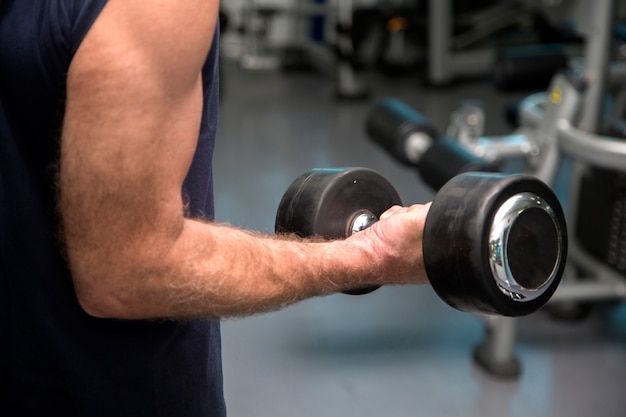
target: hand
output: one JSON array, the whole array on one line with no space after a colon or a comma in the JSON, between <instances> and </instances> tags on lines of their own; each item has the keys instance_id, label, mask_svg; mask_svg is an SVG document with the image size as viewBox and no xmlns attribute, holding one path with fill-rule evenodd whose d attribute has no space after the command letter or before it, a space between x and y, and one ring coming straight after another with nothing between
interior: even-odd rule
<instances>
[{"instance_id":1,"label":"hand","mask_svg":"<svg viewBox=\"0 0 626 417\"><path fill-rule=\"evenodd\" d=\"M422 240L425 221L430 207L430 203L423 205L414 205L407 207L393 206L381 215L379 221L363 231L352 236L351 239L367 239L370 250L370 255L376 264L375 268L379 271L380 284L427 284L428 280L424 266L422 247Z\"/></svg>"}]
</instances>

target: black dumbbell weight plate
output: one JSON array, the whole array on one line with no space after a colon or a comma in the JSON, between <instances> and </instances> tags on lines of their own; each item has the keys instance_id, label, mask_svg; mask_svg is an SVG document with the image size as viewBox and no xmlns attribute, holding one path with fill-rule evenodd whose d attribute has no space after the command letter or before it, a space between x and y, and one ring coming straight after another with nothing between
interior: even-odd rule
<instances>
[{"instance_id":1,"label":"black dumbbell weight plate","mask_svg":"<svg viewBox=\"0 0 626 417\"><path fill-rule=\"evenodd\" d=\"M276 234L289 234L294 233L301 237L321 237L327 239L347 238L352 233L354 220L360 215L367 214L375 220L385 211L393 205L401 205L401 200L396 190L385 178L375 171L365 168L335 168L331 169L314 169L300 176L288 187L278 207L275 226ZM362 294L373 291L377 286L346 292L350 294Z\"/></svg>"},{"instance_id":2,"label":"black dumbbell weight plate","mask_svg":"<svg viewBox=\"0 0 626 417\"><path fill-rule=\"evenodd\" d=\"M426 269L432 285L441 298L454 307L464 311L481 312L512 316L522 316L532 313L545 304L557 288L564 269L567 247L567 235L564 215L557 199L548 186L533 177L518 175L507 176L501 174L469 173L456 176L440 190L432 204L425 224L423 250Z\"/></svg>"}]
</instances>

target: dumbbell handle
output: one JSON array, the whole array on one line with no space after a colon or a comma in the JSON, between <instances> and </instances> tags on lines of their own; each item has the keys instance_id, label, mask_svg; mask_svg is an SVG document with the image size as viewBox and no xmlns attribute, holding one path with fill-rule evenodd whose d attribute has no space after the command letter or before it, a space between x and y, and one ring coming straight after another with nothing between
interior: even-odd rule
<instances>
[{"instance_id":1,"label":"dumbbell handle","mask_svg":"<svg viewBox=\"0 0 626 417\"><path fill-rule=\"evenodd\" d=\"M376 216L368 210L361 210L354 215L347 232L345 236L349 236L353 234L361 231L371 226L378 221L378 217Z\"/></svg>"},{"instance_id":2,"label":"dumbbell handle","mask_svg":"<svg viewBox=\"0 0 626 417\"><path fill-rule=\"evenodd\" d=\"M349 224L346 233L346 238L354 234L362 231L371 226L379 220L378 217L368 210L363 209L356 212ZM370 293L380 288L380 286L367 286L369 287L359 288L344 291L345 294L352 295L362 295Z\"/></svg>"}]
</instances>

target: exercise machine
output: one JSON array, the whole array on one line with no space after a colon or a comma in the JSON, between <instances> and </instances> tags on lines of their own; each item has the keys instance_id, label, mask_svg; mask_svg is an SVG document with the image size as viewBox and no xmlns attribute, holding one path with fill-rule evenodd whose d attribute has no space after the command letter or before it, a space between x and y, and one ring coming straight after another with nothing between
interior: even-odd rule
<instances>
[{"instance_id":1,"label":"exercise machine","mask_svg":"<svg viewBox=\"0 0 626 417\"><path fill-rule=\"evenodd\" d=\"M579 30L585 40L583 57L553 78L548 91L531 95L524 99L519 108L519 127L511 134L499 137L483 137L484 115L481 108L473 103L464 104L452 114L445 134L441 134L425 117L405 104L393 99L384 100L375 105L367 121L367 129L370 137L402 163L416 167L426 182L436 189L450 175L468 171L498 171L509 161L519 160L523 162L523 172L555 188L557 174L566 161L569 168L569 185L564 195L569 231L569 250L563 281L549 302L556 309L568 306L575 308L585 303L626 299L626 138L615 135L623 125L624 111L623 103L626 86L626 65L612 59L613 25L617 1L608 0L602 2L580 1ZM474 353L475 360L491 374L506 377L516 377L522 370L515 353L516 321L512 318L494 315L483 315L487 334ZM441 167L441 172L433 174L432 166Z\"/></svg>"}]
</instances>

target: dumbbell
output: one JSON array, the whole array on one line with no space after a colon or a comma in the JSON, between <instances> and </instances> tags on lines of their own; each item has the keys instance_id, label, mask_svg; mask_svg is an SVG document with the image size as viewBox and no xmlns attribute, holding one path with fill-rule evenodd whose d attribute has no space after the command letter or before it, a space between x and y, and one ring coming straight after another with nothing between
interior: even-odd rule
<instances>
[{"instance_id":1,"label":"dumbbell","mask_svg":"<svg viewBox=\"0 0 626 417\"><path fill-rule=\"evenodd\" d=\"M389 98L376 102L369 113L366 122L366 132L371 139L399 162L403 164L417 168L418 173L425 183L435 190L440 189L451 177L464 172L497 172L499 167L480 158L469 151L455 140L439 133L429 119L400 100Z\"/></svg>"},{"instance_id":2,"label":"dumbbell","mask_svg":"<svg viewBox=\"0 0 626 417\"><path fill-rule=\"evenodd\" d=\"M558 286L564 269L567 249L567 234L564 214L557 198L547 185L533 177L522 175L506 175L494 173L463 173L453 178L436 194L426 219L423 235L423 256L427 275L434 290L448 304L462 311L486 313L509 316L522 316L534 312L547 302ZM398 193L390 182L377 172L366 168L339 168L335 169L315 169L305 173L292 182L283 196L277 211L275 227L276 234L296 234L302 237L318 236L327 239L346 238L374 224L389 207L402 204ZM371 287L347 292L351 294L363 294L372 291L379 287Z\"/></svg>"}]
</instances>

